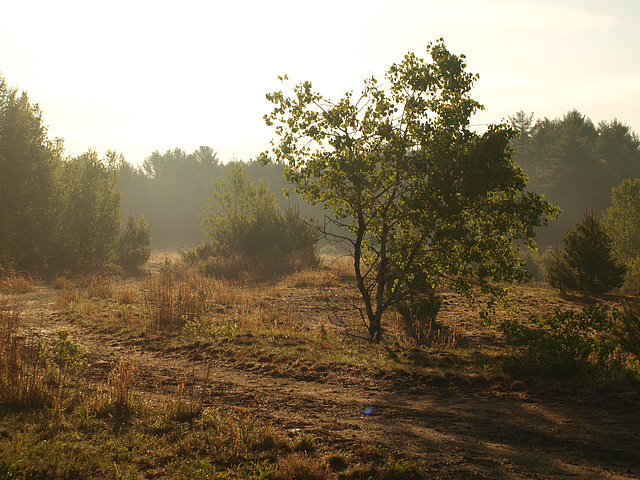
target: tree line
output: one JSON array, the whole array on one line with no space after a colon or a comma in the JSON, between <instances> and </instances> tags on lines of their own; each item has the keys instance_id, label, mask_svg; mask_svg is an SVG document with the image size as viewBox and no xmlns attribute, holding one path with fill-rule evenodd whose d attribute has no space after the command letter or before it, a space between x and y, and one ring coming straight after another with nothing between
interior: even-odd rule
<instances>
[{"instance_id":1,"label":"tree line","mask_svg":"<svg viewBox=\"0 0 640 480\"><path fill-rule=\"evenodd\" d=\"M7 85L5 79L0 76L0 226L0 269L35 270L44 273L70 269L89 269L108 262L120 262L126 269L146 262L150 252L148 228L143 218L122 225L120 205L121 193L118 187L119 171L125 163L123 157L114 152L107 152L103 157L91 150L77 157L65 157L62 139L49 139L38 104L31 103L27 94Z\"/></svg>"},{"instance_id":2,"label":"tree line","mask_svg":"<svg viewBox=\"0 0 640 480\"><path fill-rule=\"evenodd\" d=\"M544 195L552 203L560 207L561 211L557 219L546 229L538 232L539 243L544 246L554 246L566 231L582 219L586 211L593 209L600 216L611 206L612 189L619 186L623 180L640 178L640 138L626 125L616 120L599 122L597 126L587 117L576 110L571 110L559 118L551 119L547 118L534 120L534 114L520 111L509 118L511 126L520 134L511 141L511 147L516 150L513 155L514 160L529 178L529 188Z\"/></svg>"},{"instance_id":3,"label":"tree line","mask_svg":"<svg viewBox=\"0 0 640 480\"><path fill-rule=\"evenodd\" d=\"M214 193L216 183L227 178L227 164L221 162L215 150L208 146L202 146L190 153L178 148L161 153L156 151L144 160L140 166L136 167L125 161L121 165L119 171L119 184L122 195L122 209L124 213L143 214L148 222L153 233L152 244L154 249L168 249L189 248L205 241L206 236L201 227L203 219L203 205L209 204ZM283 165L273 165L264 166L258 160L242 162L252 182L257 183L262 181L267 189L271 192L280 209L298 208L303 216L321 218L325 214L321 208L314 208L294 193L287 199L283 194L283 189L290 187L283 175Z\"/></svg>"},{"instance_id":4,"label":"tree line","mask_svg":"<svg viewBox=\"0 0 640 480\"><path fill-rule=\"evenodd\" d=\"M400 64L392 64L381 84L376 78L366 79L360 97L348 92L337 103L325 99L306 82L266 96L276 107L264 117L277 136L268 152L248 163L221 164L214 149L204 146L189 154L178 148L152 154L137 168L113 151L101 157L94 151L65 159L61 139L49 140L38 106L0 79L0 223L0 251L5 263L24 269L90 268L110 261L142 265L149 256L152 230L155 247L173 248L206 243L182 255L216 271L218 258L241 254L264 261L273 253L309 252L308 245L317 243L317 231L343 245L352 256L357 287L364 305L354 304L368 328L371 340L381 341L383 313L396 307L409 322L437 315L440 306L439 289L446 286L472 299L479 290L488 295L489 304L504 297L505 285L526 279L520 247L536 248L536 234L548 246L562 239L577 247L570 230L588 208L603 211L611 205L611 190L640 175L639 137L619 121L601 122L597 127L575 109L559 119L533 121L533 115L520 112L510 118L511 125L492 125L482 134L470 130L470 117L482 106L469 95L477 76L466 71L465 56L450 54L441 39L428 47L429 61L408 53ZM609 236L620 222L610 213L602 243L607 257L620 250ZM582 274L571 257L566 258L574 276ZM587 289L587 293L601 293L609 287ZM323 221L315 224L304 217L320 217ZM614 272L617 280L624 275L622 268ZM295 247L295 239L306 239Z\"/></svg>"}]
</instances>

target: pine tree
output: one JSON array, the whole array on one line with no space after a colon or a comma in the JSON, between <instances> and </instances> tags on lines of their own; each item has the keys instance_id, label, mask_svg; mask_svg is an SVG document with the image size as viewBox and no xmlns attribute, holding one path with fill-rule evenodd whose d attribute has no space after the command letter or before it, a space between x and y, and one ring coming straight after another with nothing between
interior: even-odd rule
<instances>
[{"instance_id":1,"label":"pine tree","mask_svg":"<svg viewBox=\"0 0 640 480\"><path fill-rule=\"evenodd\" d=\"M128 270L134 270L143 266L149 259L151 252L151 233L144 216L141 214L137 223L133 215L130 213L126 224L119 240L118 250L119 262L122 267Z\"/></svg>"},{"instance_id":2,"label":"pine tree","mask_svg":"<svg viewBox=\"0 0 640 480\"><path fill-rule=\"evenodd\" d=\"M590 210L585 213L583 220L567 231L563 237L566 261L574 273L576 280L576 289L582 293L593 295L603 294L622 286L626 269L613 258L612 251L612 241L594 210Z\"/></svg>"},{"instance_id":3,"label":"pine tree","mask_svg":"<svg viewBox=\"0 0 640 480\"><path fill-rule=\"evenodd\" d=\"M556 246L545 260L544 271L545 269L545 277L550 286L560 290L560 295L564 296L567 291L575 288L576 280L573 272L568 263L563 250L562 252L557 244Z\"/></svg>"}]
</instances>

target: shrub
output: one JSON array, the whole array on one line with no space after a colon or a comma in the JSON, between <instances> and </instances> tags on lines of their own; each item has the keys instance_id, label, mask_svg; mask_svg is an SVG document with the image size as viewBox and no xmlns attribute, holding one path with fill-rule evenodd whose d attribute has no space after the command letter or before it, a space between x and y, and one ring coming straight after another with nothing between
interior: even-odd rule
<instances>
[{"instance_id":1,"label":"shrub","mask_svg":"<svg viewBox=\"0 0 640 480\"><path fill-rule=\"evenodd\" d=\"M127 270L133 270L141 268L149 259L151 252L151 234L150 229L143 215L140 216L137 222L135 220L131 213L119 239L118 250L119 264Z\"/></svg>"},{"instance_id":2,"label":"shrub","mask_svg":"<svg viewBox=\"0 0 640 480\"><path fill-rule=\"evenodd\" d=\"M516 319L505 322L500 327L506 337L507 344L522 348L515 356L505 362L503 366L510 373L528 376L539 376L549 378L570 378L577 375L586 375L611 368L610 360L619 343L611 333L616 316L615 312L608 307L595 304L580 311L558 309L554 314L530 315L528 325L524 325Z\"/></svg>"},{"instance_id":3,"label":"shrub","mask_svg":"<svg viewBox=\"0 0 640 480\"><path fill-rule=\"evenodd\" d=\"M398 303L397 309L403 320L404 326L408 335L419 343L424 344L428 342L434 331L435 323L438 314L442 304L442 298L437 294L433 288L424 288L423 291L416 290L412 290L408 299Z\"/></svg>"},{"instance_id":4,"label":"shrub","mask_svg":"<svg viewBox=\"0 0 640 480\"><path fill-rule=\"evenodd\" d=\"M210 261L212 257L232 257L237 270L249 270L260 275L268 274L270 276L318 265L319 261L315 249L320 236L314 223L301 216L299 209L287 209L283 214L278 206L274 195L263 182L257 185L252 182L246 167L238 162L226 166L227 181L216 183L210 204L203 206L204 216L201 226L204 235L210 239L209 246L196 247L195 251L183 252L183 258L190 262L199 259L208 264L208 271L223 270L227 268L216 269L216 264L225 267L225 261Z\"/></svg>"},{"instance_id":5,"label":"shrub","mask_svg":"<svg viewBox=\"0 0 640 480\"><path fill-rule=\"evenodd\" d=\"M81 384L81 380L86 364L88 349L80 344L64 329L60 329L55 332L55 340L44 339L40 341L40 357L44 363L47 381L50 391L50 396L55 408L59 408L71 393L77 392Z\"/></svg>"},{"instance_id":6,"label":"shrub","mask_svg":"<svg viewBox=\"0 0 640 480\"><path fill-rule=\"evenodd\" d=\"M624 303L623 308L618 317L614 329L614 333L621 345L626 351L634 354L640 357L640 289L634 298Z\"/></svg>"}]
</instances>

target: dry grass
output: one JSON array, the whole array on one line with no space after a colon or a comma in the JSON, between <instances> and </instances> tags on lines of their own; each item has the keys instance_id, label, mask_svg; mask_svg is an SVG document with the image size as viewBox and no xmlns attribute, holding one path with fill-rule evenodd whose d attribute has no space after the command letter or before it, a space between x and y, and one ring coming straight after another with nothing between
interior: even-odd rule
<instances>
[{"instance_id":1,"label":"dry grass","mask_svg":"<svg viewBox=\"0 0 640 480\"><path fill-rule=\"evenodd\" d=\"M99 273L89 277L85 284L85 288L88 298L95 298L106 299L113 298L115 294L115 280L112 274L104 273Z\"/></svg>"},{"instance_id":2,"label":"dry grass","mask_svg":"<svg viewBox=\"0 0 640 480\"><path fill-rule=\"evenodd\" d=\"M136 303L138 299L137 295L134 291L126 287L122 287L118 292L117 296L117 300L120 305L131 305Z\"/></svg>"},{"instance_id":3,"label":"dry grass","mask_svg":"<svg viewBox=\"0 0 640 480\"><path fill-rule=\"evenodd\" d=\"M111 392L111 402L118 410L126 410L131 407L132 395L132 391L135 381L135 374L138 368L131 359L126 357L121 359L118 363L110 372L108 378L108 382Z\"/></svg>"},{"instance_id":4,"label":"dry grass","mask_svg":"<svg viewBox=\"0 0 640 480\"><path fill-rule=\"evenodd\" d=\"M293 288L325 288L331 286L330 276L326 270L318 269L306 269L301 271L295 272L284 277L281 283L284 287Z\"/></svg>"},{"instance_id":5,"label":"dry grass","mask_svg":"<svg viewBox=\"0 0 640 480\"><path fill-rule=\"evenodd\" d=\"M25 274L20 274L13 271L0 280L0 293L11 294L24 294L34 290L34 282L31 277Z\"/></svg>"},{"instance_id":6,"label":"dry grass","mask_svg":"<svg viewBox=\"0 0 640 480\"><path fill-rule=\"evenodd\" d=\"M74 281L65 277L59 276L54 279L53 285L54 289L59 290L71 290L77 287Z\"/></svg>"},{"instance_id":7,"label":"dry grass","mask_svg":"<svg viewBox=\"0 0 640 480\"><path fill-rule=\"evenodd\" d=\"M43 397L44 381L44 373L38 361L37 345L32 344L19 335L19 315L7 305L0 305L0 404L12 406L19 406L29 404L40 403Z\"/></svg>"}]
</instances>

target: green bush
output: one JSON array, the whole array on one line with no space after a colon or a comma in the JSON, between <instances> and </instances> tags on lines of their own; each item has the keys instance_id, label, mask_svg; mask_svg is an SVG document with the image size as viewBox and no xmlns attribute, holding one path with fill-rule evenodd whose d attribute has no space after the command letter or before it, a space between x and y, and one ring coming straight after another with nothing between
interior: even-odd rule
<instances>
[{"instance_id":1,"label":"green bush","mask_svg":"<svg viewBox=\"0 0 640 480\"><path fill-rule=\"evenodd\" d=\"M580 311L558 309L554 314L531 315L527 326L515 319L502 323L500 328L506 337L507 344L519 348L516 354L504 362L503 367L510 374L557 379L568 379L576 377L592 375L609 369L624 368L620 363L612 364L613 355L619 345L619 341L611 333L617 317L617 311L599 304L595 304Z\"/></svg>"},{"instance_id":2,"label":"green bush","mask_svg":"<svg viewBox=\"0 0 640 480\"><path fill-rule=\"evenodd\" d=\"M257 185L252 182L246 167L239 163L232 163L225 166L226 181L218 181L215 185L211 203L203 206L204 216L201 226L203 233L210 239L210 243L182 253L183 260L190 263L201 262L206 266L207 273L216 273L224 276L239 275L241 271L253 270L254 272L276 274L318 265L318 260L315 249L319 238L318 230L314 223L301 216L299 209L288 209L283 213L278 206L274 195L263 182Z\"/></svg>"},{"instance_id":3,"label":"green bush","mask_svg":"<svg viewBox=\"0 0 640 480\"><path fill-rule=\"evenodd\" d=\"M640 357L640 290L638 290L636 296L624 303L622 311L618 314L617 320L614 326L614 333L621 345L626 351L634 354Z\"/></svg>"}]
</instances>

